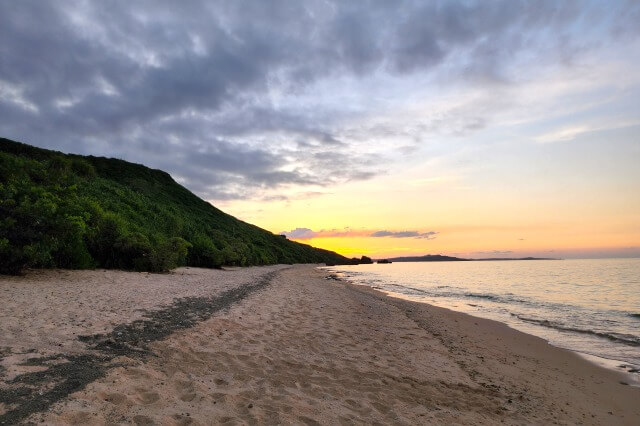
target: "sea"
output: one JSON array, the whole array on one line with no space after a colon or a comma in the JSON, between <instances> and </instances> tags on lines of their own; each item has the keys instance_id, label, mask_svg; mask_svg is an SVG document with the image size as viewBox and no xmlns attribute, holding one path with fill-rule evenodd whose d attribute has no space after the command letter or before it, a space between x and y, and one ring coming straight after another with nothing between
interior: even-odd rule
<instances>
[{"instance_id":1,"label":"sea","mask_svg":"<svg viewBox=\"0 0 640 426\"><path fill-rule=\"evenodd\" d=\"M511 260L507 261L421 262L396 262L389 264L371 264L325 267L339 277L355 284L373 287L394 296L435 305L502 322L515 329L543 338L553 345L578 352L590 360L606 367L626 372L636 385L640 384L640 258L628 259Z\"/></svg>"}]
</instances>

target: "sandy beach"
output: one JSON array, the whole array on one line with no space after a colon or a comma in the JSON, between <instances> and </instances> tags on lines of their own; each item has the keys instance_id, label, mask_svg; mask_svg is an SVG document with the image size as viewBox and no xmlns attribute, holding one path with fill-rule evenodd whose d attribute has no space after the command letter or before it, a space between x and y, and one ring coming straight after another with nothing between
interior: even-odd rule
<instances>
[{"instance_id":1,"label":"sandy beach","mask_svg":"<svg viewBox=\"0 0 640 426\"><path fill-rule=\"evenodd\" d=\"M0 424L28 423L65 424L197 424L640 424L640 389L624 384L625 377L595 365L574 354L499 323L427 305L391 298L374 290L345 283L312 266L277 266L222 270L181 268L167 275L110 271L34 271L22 277L0 277Z\"/></svg>"}]
</instances>

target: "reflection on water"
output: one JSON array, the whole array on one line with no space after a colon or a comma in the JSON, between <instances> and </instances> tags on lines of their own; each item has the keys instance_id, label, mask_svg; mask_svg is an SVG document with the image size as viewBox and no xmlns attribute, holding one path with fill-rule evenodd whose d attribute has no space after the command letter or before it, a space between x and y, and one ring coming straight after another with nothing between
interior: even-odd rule
<instances>
[{"instance_id":1,"label":"reflection on water","mask_svg":"<svg viewBox=\"0 0 640 426\"><path fill-rule=\"evenodd\" d=\"M617 360L628 365L627 370L640 366L640 259L583 259L577 260L455 262L423 262L343 266L326 268L355 283L377 287L391 294L412 300L425 302L504 322L519 330L545 338L554 345L612 360Z\"/></svg>"}]
</instances>

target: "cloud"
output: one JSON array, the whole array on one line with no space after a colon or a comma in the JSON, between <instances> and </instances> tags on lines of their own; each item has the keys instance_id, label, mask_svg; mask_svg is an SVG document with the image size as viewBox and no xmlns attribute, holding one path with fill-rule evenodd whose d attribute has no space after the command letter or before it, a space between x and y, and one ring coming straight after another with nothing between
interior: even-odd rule
<instances>
[{"instance_id":1,"label":"cloud","mask_svg":"<svg viewBox=\"0 0 640 426\"><path fill-rule=\"evenodd\" d=\"M284 231L279 234L284 235L292 239L299 239L326 238L357 237L366 236L366 231L355 231L347 228L343 230L336 230L338 229L314 231L308 228L296 228L290 231Z\"/></svg>"},{"instance_id":2,"label":"cloud","mask_svg":"<svg viewBox=\"0 0 640 426\"><path fill-rule=\"evenodd\" d=\"M401 231L397 232L382 230L383 231L360 230L355 230L348 228L341 230L334 229L330 230L313 231L311 228L296 228L290 231L284 231L279 233L293 239L331 238L352 237L372 237L377 238L381 237L404 238L434 239L437 233L432 231L423 233L415 231Z\"/></svg>"},{"instance_id":3,"label":"cloud","mask_svg":"<svg viewBox=\"0 0 640 426\"><path fill-rule=\"evenodd\" d=\"M209 199L262 198L267 191L289 186L305 187L312 191L351 181L371 179L383 173L400 153L412 151L430 135L467 135L487 127L494 109L479 101L467 109L455 107L430 114L403 114L413 96L433 100L428 80L440 87L482 88L513 85L546 64L575 62L575 57L608 40L627 40L638 35L637 22L640 8L633 2L618 8L596 3L543 1L534 3L508 0L495 2L405 2L401 8L391 2L194 1L178 6L172 2L142 1L89 2L65 1L0 2L0 135L45 147L76 153L113 156L167 170L189 188ZM594 16L603 17L599 31L585 31L585 23Z\"/></svg>"},{"instance_id":4,"label":"cloud","mask_svg":"<svg viewBox=\"0 0 640 426\"><path fill-rule=\"evenodd\" d=\"M312 230L308 228L296 228L290 231L284 231L279 234L284 235L292 239L311 239L316 237L318 233L317 233Z\"/></svg>"},{"instance_id":5,"label":"cloud","mask_svg":"<svg viewBox=\"0 0 640 426\"><path fill-rule=\"evenodd\" d=\"M372 237L380 237L403 238L407 238L430 239L434 239L437 233L432 231L423 233L415 231L402 231L396 232L383 230L381 231L376 231L369 235Z\"/></svg>"},{"instance_id":6,"label":"cloud","mask_svg":"<svg viewBox=\"0 0 640 426\"><path fill-rule=\"evenodd\" d=\"M640 125L640 120L636 119L626 120L622 120L616 119L605 122L602 118L599 118L600 123L583 123L563 128L547 133L535 137L534 140L539 143L565 142L574 140L578 137L588 133L593 133L608 130L614 130L623 128L634 127Z\"/></svg>"}]
</instances>

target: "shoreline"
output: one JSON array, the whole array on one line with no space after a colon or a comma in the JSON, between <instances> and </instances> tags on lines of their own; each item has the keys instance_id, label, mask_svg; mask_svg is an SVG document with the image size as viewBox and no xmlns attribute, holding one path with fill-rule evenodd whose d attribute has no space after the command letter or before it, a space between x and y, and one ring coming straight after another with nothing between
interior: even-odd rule
<instances>
[{"instance_id":1,"label":"shoreline","mask_svg":"<svg viewBox=\"0 0 640 426\"><path fill-rule=\"evenodd\" d=\"M448 265L436 266L424 264L363 267L345 267L325 268L349 282L378 289L392 296L446 308L478 317L496 320L522 332L543 338L554 346L573 351L600 365L625 374L628 384L636 386L640 385L640 338L638 334L637 294L634 290L634 274L640 264L624 259L604 259L596 261L573 259L565 265L556 267L550 263L539 267L520 262L502 266L490 266ZM609 277L615 271L615 278Z\"/></svg>"},{"instance_id":2,"label":"shoreline","mask_svg":"<svg viewBox=\"0 0 640 426\"><path fill-rule=\"evenodd\" d=\"M28 304L41 308L37 317L0 310L3 344L35 346L35 354L4 353L0 366L0 396L18 378L40 373L45 366L25 363L28 357L47 355L52 343L66 357L84 353L95 353L96 348L78 346L77 328L65 325L66 317L84 317L91 331L101 326L107 334L119 330L103 323L91 323L96 313L119 309L119 323L133 326L140 317L133 307L140 302L148 312L162 312L173 299L212 297L243 286L254 286L270 274L270 282L205 318L176 328L162 338L144 343L148 353L138 356L127 351L114 357L107 372L49 407L32 414L24 422L64 424L97 424L112 423L157 424L265 423L330 424L342 423L457 424L636 424L640 418L640 389L619 384L619 376L566 350L549 345L544 340L513 329L504 324L431 305L391 297L380 291L335 279L314 265L217 271L183 268L172 274L156 276L108 271L45 271L16 283L0 278L0 292L14 310ZM34 337L52 334L46 323L58 320L58 334L48 340ZM66 305L51 304L58 294L66 299ZM0 417L12 407L0 403ZM63 278L47 288L46 283L58 275ZM156 290L142 295L138 290L152 286ZM88 277L92 278L90 289L83 280ZM152 296L165 294L156 301Z\"/></svg>"},{"instance_id":3,"label":"shoreline","mask_svg":"<svg viewBox=\"0 0 640 426\"><path fill-rule=\"evenodd\" d=\"M450 307L442 306L428 302L417 301L398 293L389 292L366 284L358 284L336 276L336 279L357 287L362 287L379 293L383 296L406 301L414 303L423 304L476 318L496 322L506 326L515 331L537 338L541 339L552 347L573 353L590 363L599 367L620 375L622 381L630 386L640 388L640 373L628 372L627 367L640 368L640 366L631 365L627 362L622 360L607 358L593 354L557 345L543 337L530 332L520 330L507 322L496 319L480 316ZM333 275L334 271L324 270Z\"/></svg>"},{"instance_id":4,"label":"shoreline","mask_svg":"<svg viewBox=\"0 0 640 426\"><path fill-rule=\"evenodd\" d=\"M484 327L496 330L502 337L506 336L514 340L525 340L527 347L536 344L538 353L545 353L553 358L559 358L561 362L574 361L576 365L576 371L585 370L589 371L590 377L598 377L601 385L606 383L610 389L615 389L617 384L629 389L636 394L635 399L640 402L640 384L634 374L622 371L615 365L625 362L617 360L612 360L554 345L541 337L515 329L508 324L492 319L477 316L464 312L423 302L418 302L377 289L367 285L353 283L333 275L330 271L323 270L334 280L342 282L358 291L374 295L379 298L391 300L393 305L406 305L407 312L413 312L411 306L425 305L428 310L436 311L453 319L454 322L461 322L472 323L476 326ZM636 414L638 422L640 420L640 409ZM632 404L627 407L634 407L631 399Z\"/></svg>"},{"instance_id":5,"label":"shoreline","mask_svg":"<svg viewBox=\"0 0 640 426\"><path fill-rule=\"evenodd\" d=\"M496 319L488 318L461 311L455 309L426 302L420 302L404 297L400 294L392 293L363 284L358 284L339 278L338 279L350 285L366 288L378 293L382 296L414 303L423 304L436 308L443 309L454 313L468 316L474 319L480 319L497 323L505 326L512 330L534 338L542 340L551 347L574 354L593 365L611 372L617 375L629 386L640 388L640 379L637 374L632 373L622 369L619 365L627 363L625 361L606 358L592 354L557 345L540 336L524 331L519 330L507 323Z\"/></svg>"},{"instance_id":6,"label":"shoreline","mask_svg":"<svg viewBox=\"0 0 640 426\"><path fill-rule=\"evenodd\" d=\"M639 373L630 372L623 369L627 367L626 362L618 360L605 358L591 354L560 347L549 343L551 345L560 349L563 349L574 353L588 362L612 372L621 375L622 381L626 382L629 386L636 388L640 388L640 377ZM625 364L625 367L621 366Z\"/></svg>"}]
</instances>

